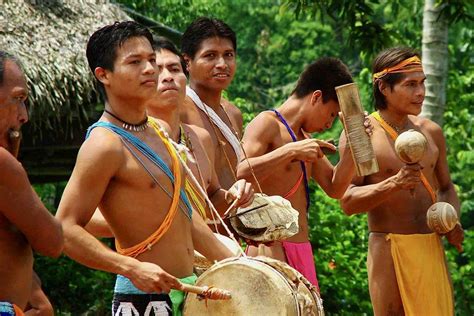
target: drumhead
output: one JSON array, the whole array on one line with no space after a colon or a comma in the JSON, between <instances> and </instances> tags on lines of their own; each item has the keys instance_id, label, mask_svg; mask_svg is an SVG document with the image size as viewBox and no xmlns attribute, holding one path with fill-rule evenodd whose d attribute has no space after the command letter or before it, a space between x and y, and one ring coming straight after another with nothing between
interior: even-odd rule
<instances>
[{"instance_id":1,"label":"drumhead","mask_svg":"<svg viewBox=\"0 0 474 316\"><path fill-rule=\"evenodd\" d=\"M275 315L295 316L300 315L324 315L317 313L317 304L309 289L299 289L298 286L305 287L303 283L297 281L297 286L290 284L292 280L287 279L284 274L260 259L246 257L230 258L217 263L201 275L195 284L199 286L212 286L230 291L232 298L226 301L204 300L199 300L195 294L189 293L186 298L182 315L226 315L245 316L254 315L258 316ZM304 303L315 312L303 313L300 305ZM281 263L291 269L288 265Z\"/></svg>"}]
</instances>

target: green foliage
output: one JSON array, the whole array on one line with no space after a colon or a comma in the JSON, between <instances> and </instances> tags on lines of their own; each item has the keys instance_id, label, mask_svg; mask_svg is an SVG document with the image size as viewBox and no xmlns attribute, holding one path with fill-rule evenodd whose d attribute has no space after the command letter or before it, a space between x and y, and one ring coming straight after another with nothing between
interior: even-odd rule
<instances>
[{"instance_id":1,"label":"green foliage","mask_svg":"<svg viewBox=\"0 0 474 316\"><path fill-rule=\"evenodd\" d=\"M315 251L315 260L325 311L334 314L345 314L349 312L358 315L371 313L371 308L367 282L366 256L368 239L367 220L365 215L361 216L349 217L342 212L337 201L329 198L321 189L310 186L314 191L310 213L310 228L311 242Z\"/></svg>"},{"instance_id":2,"label":"green foliage","mask_svg":"<svg viewBox=\"0 0 474 316\"><path fill-rule=\"evenodd\" d=\"M387 47L403 45L421 48L422 12L423 0L324 1L288 0L281 7L271 0L250 1L170 0L155 1L149 0L121 0L120 2L155 20L181 31L198 16L212 16L225 20L235 31L238 37L238 68L236 76L226 96L241 109L246 123L262 110L279 106L291 92L298 77L305 65L322 56L340 57L350 68L359 87L362 104L369 113L373 110L370 63L375 53ZM447 257L454 285L457 314L462 315L473 315L474 289L474 248L473 217L474 201L474 142L473 131L474 75L472 62L474 58L472 46L474 29L464 13L449 7L451 16L462 16L459 23L450 26L450 69L444 129L448 148L448 161L452 178L462 203L462 222L466 232L463 254L459 254L447 244ZM365 215L347 216L341 211L338 202L327 197L320 188L312 185L310 221L310 238L315 250L316 264L325 307L327 314L355 315L372 314L367 285L366 259L368 234ZM36 268L53 303L61 314L101 314L109 310L113 281L113 275L87 269L63 257L59 260L37 258ZM53 213L58 204L64 184L36 186L38 193ZM314 136L323 139L338 139L342 128L338 121L331 130ZM336 162L338 157L333 155L332 162ZM295 9L300 14L295 19ZM451 1L464 4L461 0Z\"/></svg>"}]
</instances>

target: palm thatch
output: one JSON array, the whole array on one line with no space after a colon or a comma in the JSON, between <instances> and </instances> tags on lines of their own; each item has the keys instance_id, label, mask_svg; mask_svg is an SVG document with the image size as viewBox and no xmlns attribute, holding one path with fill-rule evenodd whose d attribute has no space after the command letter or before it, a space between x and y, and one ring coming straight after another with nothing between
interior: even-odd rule
<instances>
[{"instance_id":1,"label":"palm thatch","mask_svg":"<svg viewBox=\"0 0 474 316\"><path fill-rule=\"evenodd\" d=\"M20 159L27 170L31 181L36 182L62 181L68 178L73 168L78 149L84 138L86 126L99 117L103 107L100 103L95 86L95 81L88 67L85 52L86 44L89 37L98 28L116 21L131 20L130 16L139 22L151 28L158 34L170 37L175 40L179 39L180 33L168 27L105 0L0 0L0 49L8 51L18 57L22 62L29 86L31 110L30 121L23 129L23 144L20 151Z\"/></svg>"},{"instance_id":2,"label":"palm thatch","mask_svg":"<svg viewBox=\"0 0 474 316\"><path fill-rule=\"evenodd\" d=\"M8 51L19 57L24 67L30 89L30 101L32 105L31 122L35 137L41 137L45 133L56 130L61 131L62 135L66 132L72 137L72 125L77 122L81 123L90 119L97 101L97 95L91 73L87 65L85 54L85 47L90 34L100 27L118 20L131 20L118 6L105 1L90 0L58 1L35 0L25 1L12 0L4 2L0 11L0 49Z\"/></svg>"}]
</instances>

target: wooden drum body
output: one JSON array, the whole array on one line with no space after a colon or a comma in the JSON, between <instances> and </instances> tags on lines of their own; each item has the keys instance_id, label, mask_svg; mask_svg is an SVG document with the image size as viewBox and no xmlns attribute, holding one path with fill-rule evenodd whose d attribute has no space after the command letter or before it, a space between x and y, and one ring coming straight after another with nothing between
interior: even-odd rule
<instances>
[{"instance_id":1,"label":"wooden drum body","mask_svg":"<svg viewBox=\"0 0 474 316\"><path fill-rule=\"evenodd\" d=\"M265 257L242 257L238 258L230 258L217 263L201 275L198 279L196 285L201 286L212 286L230 291L232 298L225 301L201 300L194 294L189 293L186 298L184 306L183 315L195 316L202 315L267 316L286 315L291 316L324 315L322 303L316 288L297 271L285 263Z\"/></svg>"}]
</instances>

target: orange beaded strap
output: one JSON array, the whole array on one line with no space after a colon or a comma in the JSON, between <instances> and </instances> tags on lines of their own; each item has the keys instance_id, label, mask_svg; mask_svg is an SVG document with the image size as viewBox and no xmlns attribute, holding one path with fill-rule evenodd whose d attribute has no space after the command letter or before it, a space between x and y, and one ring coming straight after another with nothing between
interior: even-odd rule
<instances>
[{"instance_id":1,"label":"orange beaded strap","mask_svg":"<svg viewBox=\"0 0 474 316\"><path fill-rule=\"evenodd\" d=\"M174 178L174 189L172 202L168 213L162 223L156 231L145 240L134 246L127 248L122 248L116 240L116 248L118 253L132 257L136 257L140 254L148 250L161 239L164 234L168 231L177 213L180 200L180 191L182 182L181 167L179 160L173 147L163 134L154 120L150 118L149 123L155 130L164 144L172 160L172 170Z\"/></svg>"},{"instance_id":2,"label":"orange beaded strap","mask_svg":"<svg viewBox=\"0 0 474 316\"><path fill-rule=\"evenodd\" d=\"M379 113L378 112L374 112L370 115L375 118L385 131L390 135L393 140L394 142L398 136L398 133L381 118ZM427 190L431 197L433 203L437 202L437 197L436 193L426 178L423 173L421 173L420 178L423 184Z\"/></svg>"}]
</instances>

